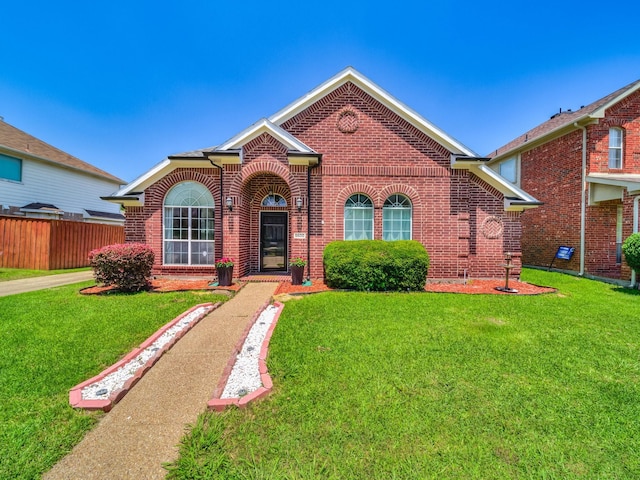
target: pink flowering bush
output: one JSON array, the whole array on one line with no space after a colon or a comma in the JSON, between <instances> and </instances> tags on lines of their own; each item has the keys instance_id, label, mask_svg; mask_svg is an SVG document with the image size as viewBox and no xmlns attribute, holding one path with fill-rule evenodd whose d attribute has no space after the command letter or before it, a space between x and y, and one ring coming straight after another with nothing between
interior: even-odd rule
<instances>
[{"instance_id":1,"label":"pink flowering bush","mask_svg":"<svg viewBox=\"0 0 640 480\"><path fill-rule=\"evenodd\" d=\"M89 252L90 265L93 269L96 281L107 286L116 286L120 291L129 292L134 292L150 288L151 272L154 261L154 252L145 244L135 243L109 245Z\"/></svg>"}]
</instances>

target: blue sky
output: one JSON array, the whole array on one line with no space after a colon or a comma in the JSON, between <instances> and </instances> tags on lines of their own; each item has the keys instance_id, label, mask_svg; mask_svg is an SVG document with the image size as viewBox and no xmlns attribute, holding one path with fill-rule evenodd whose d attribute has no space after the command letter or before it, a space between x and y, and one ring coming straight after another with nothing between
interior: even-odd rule
<instances>
[{"instance_id":1,"label":"blue sky","mask_svg":"<svg viewBox=\"0 0 640 480\"><path fill-rule=\"evenodd\" d=\"M485 2L471 1L400 1L380 3L351 0L312 2L255 2L114 0L107 2L40 1L10 2L2 7L2 46L0 50L0 114L8 123L129 182L169 155L219 144L263 117L271 115L349 65L353 67L452 136L482 156L550 117L560 109L576 109L640 78L640 37L637 33L640 5L630 1L607 11L596 1Z\"/></svg>"}]
</instances>

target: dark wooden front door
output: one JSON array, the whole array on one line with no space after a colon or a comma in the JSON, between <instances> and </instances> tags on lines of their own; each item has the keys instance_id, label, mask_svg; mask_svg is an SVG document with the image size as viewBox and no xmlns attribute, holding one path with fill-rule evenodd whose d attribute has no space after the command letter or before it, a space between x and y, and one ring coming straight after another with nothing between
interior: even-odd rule
<instances>
[{"instance_id":1,"label":"dark wooden front door","mask_svg":"<svg viewBox=\"0 0 640 480\"><path fill-rule=\"evenodd\" d=\"M287 271L287 251L288 247L287 243L288 233L288 214L285 212L260 212L260 271Z\"/></svg>"}]
</instances>

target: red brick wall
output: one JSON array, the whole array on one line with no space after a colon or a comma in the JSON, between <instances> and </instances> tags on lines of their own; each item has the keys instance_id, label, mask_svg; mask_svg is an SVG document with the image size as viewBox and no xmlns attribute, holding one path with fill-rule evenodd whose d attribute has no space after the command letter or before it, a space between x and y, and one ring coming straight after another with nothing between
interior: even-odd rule
<instances>
[{"instance_id":1,"label":"red brick wall","mask_svg":"<svg viewBox=\"0 0 640 480\"><path fill-rule=\"evenodd\" d=\"M580 222L581 196L582 132L577 131L521 154L521 188L542 202L543 206L525 211L522 215L522 240L523 264L549 266L560 244L576 248L572 261L558 260L555 267L579 271Z\"/></svg>"},{"instance_id":2,"label":"red brick wall","mask_svg":"<svg viewBox=\"0 0 640 480\"><path fill-rule=\"evenodd\" d=\"M540 208L526 211L522 216L522 247L524 264L548 266L555 254L559 245L568 245L577 248L571 262L556 260L553 266L578 272L580 268L580 231L582 144L582 130L577 130L524 153L521 157L521 185L523 189L544 203ZM623 101L608 109L605 117L596 124L587 127L587 168L589 173L640 173L640 92L636 92ZM629 279L630 271L623 259L622 264L616 264L616 229L617 207L623 204L623 239L632 233L633 213L632 198L625 194L623 201L610 201L586 207L585 246L585 274L618 279ZM609 130L612 126L624 129L623 170L609 170L608 163Z\"/></svg>"},{"instance_id":3,"label":"red brick wall","mask_svg":"<svg viewBox=\"0 0 640 480\"><path fill-rule=\"evenodd\" d=\"M589 126L589 169L590 173L640 173L640 91L635 93L608 109L605 114L605 118L595 125ZM612 127L622 128L623 132L624 143L623 152L623 170L609 170L608 165L609 129Z\"/></svg>"},{"instance_id":4,"label":"red brick wall","mask_svg":"<svg viewBox=\"0 0 640 480\"><path fill-rule=\"evenodd\" d=\"M370 197L374 205L374 238L382 239L382 205L391 194L405 194L412 202L413 214L412 237L424 244L431 258L429 277L435 279L502 277L505 252L511 252L516 268L512 273L518 276L520 264L520 230L519 213L504 213L503 195L466 171L453 171L450 167L450 154L446 149L351 84L347 84L283 124L282 127L323 155L321 165L310 170L311 192L307 191L307 167L288 165L286 148L269 135L262 134L244 146L243 164L224 166L222 198L232 197L233 212L219 206L219 173L218 169L176 170L145 191L145 207L127 208L127 240L148 242L159 255L154 273L170 274L187 273L213 273L213 267L162 267L162 202L170 187L187 179L203 182L210 189L216 201L216 256L230 256L236 259L235 275L242 276L259 270L259 222L262 199L270 190L284 196L288 207L274 209L289 212L289 256L309 257L310 277L322 277L322 253L327 243L344 238L344 205L350 194L363 193ZM299 213L294 202L299 197L304 203ZM308 234L306 239L294 239L295 232ZM224 231L224 247L220 248L218 240ZM312 223L307 230L308 209Z\"/></svg>"},{"instance_id":5,"label":"red brick wall","mask_svg":"<svg viewBox=\"0 0 640 480\"><path fill-rule=\"evenodd\" d=\"M476 278L502 276L505 270L498 266L504 262L504 243L506 237L513 252L519 254L519 242L513 241L520 231L513 226L519 222L504 212L502 194L483 188L465 171L451 171L448 151L353 85L347 84L283 124L284 128L323 155L321 166L313 171L311 206L313 217L311 226L312 254L312 276L321 275L322 251L328 242L344 238L343 213L346 199L353 193L366 193L374 203L374 238L382 239L382 206L389 194L400 193L407 195L413 204L413 238L424 244L431 257L430 278L462 278L466 269L468 275ZM479 233L479 226L487 215L495 215L507 234L494 238L486 238ZM357 129L346 133L341 130L341 117L350 116L352 126L357 122Z\"/></svg>"}]
</instances>

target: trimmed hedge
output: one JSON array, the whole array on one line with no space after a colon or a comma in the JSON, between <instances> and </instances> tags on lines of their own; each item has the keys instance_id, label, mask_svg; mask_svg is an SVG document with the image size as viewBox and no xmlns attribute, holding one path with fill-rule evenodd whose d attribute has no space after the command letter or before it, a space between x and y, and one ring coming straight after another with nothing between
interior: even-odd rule
<instances>
[{"instance_id":1,"label":"trimmed hedge","mask_svg":"<svg viewBox=\"0 0 640 480\"><path fill-rule=\"evenodd\" d=\"M114 285L122 292L134 292L148 289L151 281L151 271L154 260L154 252L146 244L136 243L116 244L93 250L89 254L90 265L94 271L94 276L97 282L109 286Z\"/></svg>"},{"instance_id":2,"label":"trimmed hedge","mask_svg":"<svg viewBox=\"0 0 640 480\"><path fill-rule=\"evenodd\" d=\"M419 291L424 290L429 264L429 256L423 245L417 241L408 240L402 241L361 240L359 241L335 241L328 244L323 252L323 260L326 284L331 288L350 289L364 291Z\"/></svg>"},{"instance_id":3,"label":"trimmed hedge","mask_svg":"<svg viewBox=\"0 0 640 480\"><path fill-rule=\"evenodd\" d=\"M622 250L624 254L626 261L630 268L637 272L635 273L640 273L640 233L634 233L627 238L624 242L622 246Z\"/></svg>"}]
</instances>

